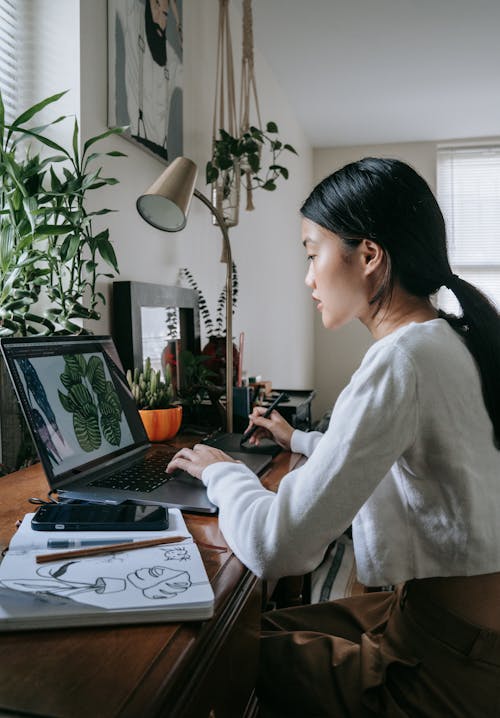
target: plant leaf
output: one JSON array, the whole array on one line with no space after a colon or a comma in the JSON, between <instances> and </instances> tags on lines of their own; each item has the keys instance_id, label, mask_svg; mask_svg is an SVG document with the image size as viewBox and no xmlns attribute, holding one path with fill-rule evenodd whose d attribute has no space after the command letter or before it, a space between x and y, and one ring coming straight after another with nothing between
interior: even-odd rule
<instances>
[{"instance_id":1,"label":"plant leaf","mask_svg":"<svg viewBox=\"0 0 500 718\"><path fill-rule=\"evenodd\" d=\"M36 114L48 105L59 100L62 96L68 92L67 90L62 92L55 94L49 97L34 105L20 115L11 123L10 128L14 128L17 129L21 125L29 120Z\"/></svg>"},{"instance_id":2,"label":"plant leaf","mask_svg":"<svg viewBox=\"0 0 500 718\"><path fill-rule=\"evenodd\" d=\"M97 410L93 404L90 404L85 407L85 413L77 412L73 414L73 425L76 437L82 449L88 453L99 448L102 442L98 419Z\"/></svg>"},{"instance_id":3,"label":"plant leaf","mask_svg":"<svg viewBox=\"0 0 500 718\"><path fill-rule=\"evenodd\" d=\"M99 135L93 137L86 141L84 145L83 156L85 156L89 148L94 144L100 140L113 134L121 134L128 128L124 126L125 127L116 127L109 129L103 133Z\"/></svg>"}]
</instances>

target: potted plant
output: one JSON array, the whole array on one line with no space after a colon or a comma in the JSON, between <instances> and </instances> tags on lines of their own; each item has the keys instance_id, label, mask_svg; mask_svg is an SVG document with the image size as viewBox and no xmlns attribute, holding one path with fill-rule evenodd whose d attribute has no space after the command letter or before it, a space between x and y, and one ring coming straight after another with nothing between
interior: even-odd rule
<instances>
[{"instance_id":1,"label":"potted plant","mask_svg":"<svg viewBox=\"0 0 500 718\"><path fill-rule=\"evenodd\" d=\"M78 122L74 121L71 146L69 150L47 137L46 128L67 118L60 117L44 126L32 127L36 117L44 108L57 102L64 93L58 93L28 108L10 123L6 123L2 96L0 92L0 336L84 332L82 320L99 318L98 305L105 302L105 297L97 289L101 261L109 265L111 272L104 276L113 277L118 271L116 258L107 229L94 233L93 219L112 210L104 209L88 212L85 205L87 193L106 185L117 184L117 179L101 176L101 168L95 166L95 160L103 154L94 151L94 145L106 136L122 132L124 128L114 128L87 140L80 150ZM0 361L0 384L1 388L0 417L2 444L1 459L8 471L32 461L36 455L26 430L5 368ZM104 153L111 156L126 156L119 151ZM47 156L47 148L55 153Z\"/></svg>"},{"instance_id":2,"label":"potted plant","mask_svg":"<svg viewBox=\"0 0 500 718\"><path fill-rule=\"evenodd\" d=\"M189 287L197 291L200 314L208 341L201 353L207 357L206 368L213 372L214 383L218 383L222 386L225 385L226 343L225 338L225 322L226 290L225 285L219 295L216 308L215 321L213 320L205 298L191 272L185 267L180 269L179 276L181 280L185 279ZM236 263L232 262L232 283L233 313L236 307L238 296L238 280ZM239 354L235 345L233 343L233 370L234 380L236 380Z\"/></svg>"},{"instance_id":3,"label":"potted plant","mask_svg":"<svg viewBox=\"0 0 500 718\"><path fill-rule=\"evenodd\" d=\"M124 128L114 128L87 140L80 151L78 122L74 121L71 151L44 135L45 127L30 127L29 122L45 107L57 101L64 93L58 93L29 108L9 124L5 124L3 100L0 93L0 336L45 333L82 333L81 320L100 318L97 305L106 301L104 295L96 289L99 276L114 277L113 273L102 274L98 269L101 260L118 274L117 260L107 230L93 232L93 220L112 211L107 208L89 212L85 208L86 192L119 182L114 178L101 176L102 167L95 167L95 161L102 153L92 151L95 143L111 134L121 133ZM44 146L56 151L56 155L45 157L33 151L33 145ZM36 305L42 297L46 308L41 312ZM112 156L125 156L122 152L112 151L103 154ZM49 126L66 118L60 117Z\"/></svg>"},{"instance_id":4,"label":"potted plant","mask_svg":"<svg viewBox=\"0 0 500 718\"><path fill-rule=\"evenodd\" d=\"M184 409L183 419L190 425L187 430L195 428L212 427L224 424L226 418L225 407L220 399L225 392L224 386L219 386L212 381L217 378L216 373L208 367L211 359L205 354L195 354L188 350L182 350L181 355L181 360L184 372L184 383L179 393L179 397Z\"/></svg>"},{"instance_id":5,"label":"potted plant","mask_svg":"<svg viewBox=\"0 0 500 718\"><path fill-rule=\"evenodd\" d=\"M253 126L236 137L223 129L219 129L219 137L214 141L212 157L206 166L206 183L212 185L212 202L222 213L228 226L233 226L238 223L239 185L242 183L247 195L246 210L254 210L252 191L259 188L269 191L275 190L280 177L288 180L289 170L278 161L283 152L298 154L293 146L277 138L278 126L272 120L266 124L266 131ZM270 153L270 164L265 168L262 160L263 152L266 148Z\"/></svg>"},{"instance_id":6,"label":"potted plant","mask_svg":"<svg viewBox=\"0 0 500 718\"><path fill-rule=\"evenodd\" d=\"M165 377L163 381L160 370L156 371L152 368L149 356L145 361L142 371L136 367L133 372L128 370L126 376L132 394L136 402L149 439L153 442L160 442L174 437L179 430L182 419L182 405L173 405L174 395L169 364L165 369Z\"/></svg>"}]
</instances>

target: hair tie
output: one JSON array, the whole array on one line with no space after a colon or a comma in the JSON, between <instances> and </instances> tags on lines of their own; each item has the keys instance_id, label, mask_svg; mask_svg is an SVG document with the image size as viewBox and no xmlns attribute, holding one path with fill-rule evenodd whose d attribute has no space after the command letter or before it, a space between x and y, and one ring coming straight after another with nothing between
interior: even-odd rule
<instances>
[{"instance_id":1,"label":"hair tie","mask_svg":"<svg viewBox=\"0 0 500 718\"><path fill-rule=\"evenodd\" d=\"M447 279L443 284L446 288L451 289L452 289L452 287L460 277L456 274L453 273L449 275Z\"/></svg>"}]
</instances>

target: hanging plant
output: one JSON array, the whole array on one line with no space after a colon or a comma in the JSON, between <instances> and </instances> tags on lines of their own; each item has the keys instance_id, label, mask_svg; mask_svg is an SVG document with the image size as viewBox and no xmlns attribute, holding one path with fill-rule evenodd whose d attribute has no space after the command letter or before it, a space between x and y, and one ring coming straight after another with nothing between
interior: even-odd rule
<instances>
[{"instance_id":1,"label":"hanging plant","mask_svg":"<svg viewBox=\"0 0 500 718\"><path fill-rule=\"evenodd\" d=\"M224 170L226 179L223 192L224 197L228 196L232 184L240 178L234 176L237 171L242 179L246 191L259 188L270 191L276 190L276 181L281 177L288 180L289 170L278 161L280 156L284 152L297 153L293 146L283 142L277 137L278 127L275 122L270 121L266 125L266 132L256 127L252 126L239 137L234 137L223 129L219 129L219 137L214 144L213 158L206 164L206 179L207 185L215 182ZM263 165L262 158L262 149L269 149L272 159L266 169Z\"/></svg>"},{"instance_id":2,"label":"hanging plant","mask_svg":"<svg viewBox=\"0 0 500 718\"><path fill-rule=\"evenodd\" d=\"M288 179L289 171L279 160L283 152L298 154L293 146L277 137L278 127L275 121L266 122L265 131L261 118L256 86L253 43L253 25L251 0L242 0L242 55L240 108L238 128L236 123L235 90L228 0L219 0L219 22L216 85L212 138L212 155L206 166L206 183L212 185L212 202L223 215L228 228L238 223L241 184L246 191L246 210L253 210L253 190L259 188L271 191L276 190L278 178ZM256 122L250 123L252 99L255 106ZM270 162L266 163L262 160L265 149L269 152Z\"/></svg>"}]
</instances>

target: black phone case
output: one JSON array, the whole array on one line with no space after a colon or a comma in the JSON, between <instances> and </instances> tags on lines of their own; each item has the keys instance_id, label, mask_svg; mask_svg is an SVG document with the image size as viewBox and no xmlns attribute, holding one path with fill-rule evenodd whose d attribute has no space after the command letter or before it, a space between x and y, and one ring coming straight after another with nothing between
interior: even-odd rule
<instances>
[{"instance_id":1,"label":"black phone case","mask_svg":"<svg viewBox=\"0 0 500 718\"><path fill-rule=\"evenodd\" d=\"M88 507L89 512L93 513L93 519L88 521L84 520L74 520L70 518L71 505L52 504L40 507L31 521L31 525L34 530L41 531L157 531L168 529L168 511L162 507L155 507L159 517L153 518L154 514L141 520L129 520L120 518L120 513L124 516L124 509L128 510L133 507L94 505ZM82 512L87 508L80 505L75 507L75 511Z\"/></svg>"}]
</instances>

